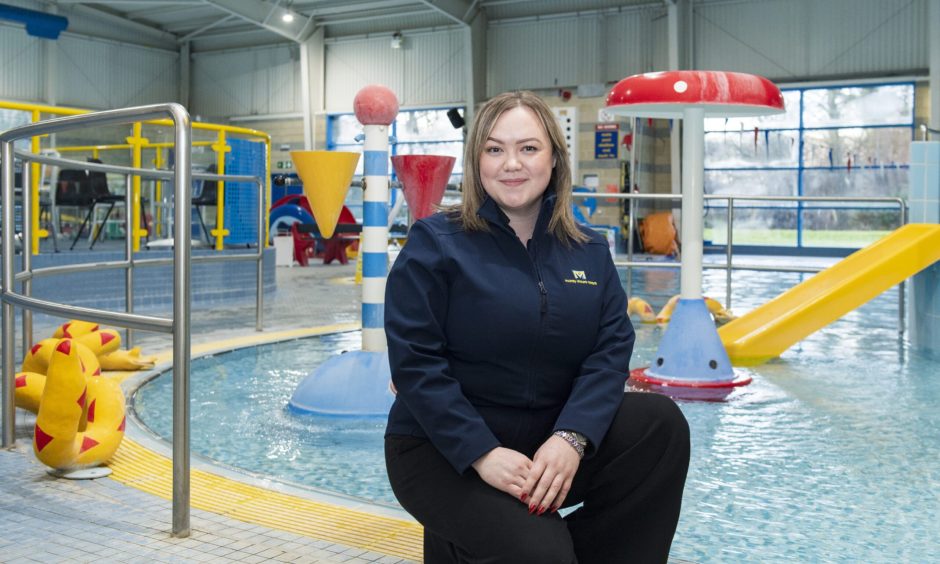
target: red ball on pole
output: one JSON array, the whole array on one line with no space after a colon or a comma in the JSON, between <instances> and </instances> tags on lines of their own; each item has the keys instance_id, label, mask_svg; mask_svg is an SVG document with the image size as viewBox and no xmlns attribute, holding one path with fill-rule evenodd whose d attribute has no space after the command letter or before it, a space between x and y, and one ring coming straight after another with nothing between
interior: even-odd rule
<instances>
[{"instance_id":1,"label":"red ball on pole","mask_svg":"<svg viewBox=\"0 0 940 564\"><path fill-rule=\"evenodd\" d=\"M354 112L359 122L364 125L390 125L398 113L399 105L397 98L393 91L382 85L373 84L363 87L356 95L353 102Z\"/></svg>"}]
</instances>

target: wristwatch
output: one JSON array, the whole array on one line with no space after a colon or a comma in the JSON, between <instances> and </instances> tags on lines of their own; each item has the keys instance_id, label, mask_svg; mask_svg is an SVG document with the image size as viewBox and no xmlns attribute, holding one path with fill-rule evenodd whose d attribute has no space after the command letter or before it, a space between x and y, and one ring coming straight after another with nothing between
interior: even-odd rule
<instances>
[{"instance_id":1,"label":"wristwatch","mask_svg":"<svg viewBox=\"0 0 940 564\"><path fill-rule=\"evenodd\" d=\"M580 433L568 430L557 430L552 434L561 438L567 442L578 454L579 458L583 458L588 442L587 438Z\"/></svg>"}]
</instances>

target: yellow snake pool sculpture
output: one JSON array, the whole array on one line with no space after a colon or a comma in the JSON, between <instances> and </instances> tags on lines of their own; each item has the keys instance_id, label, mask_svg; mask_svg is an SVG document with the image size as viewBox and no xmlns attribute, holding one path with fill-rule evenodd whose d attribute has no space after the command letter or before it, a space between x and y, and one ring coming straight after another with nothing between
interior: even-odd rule
<instances>
[{"instance_id":1,"label":"yellow snake pool sculpture","mask_svg":"<svg viewBox=\"0 0 940 564\"><path fill-rule=\"evenodd\" d=\"M23 363L23 371L15 376L15 402L17 406L37 414L33 440L33 449L38 459L47 466L62 472L98 466L110 459L122 441L126 422L124 395L117 383L101 375L102 365L108 362L126 369L132 366L136 369L152 363L151 358L139 356L139 351L118 351L120 336L116 331L100 328L95 324L73 321L63 325L55 333L56 337L43 340L32 347Z\"/></svg>"},{"instance_id":2,"label":"yellow snake pool sculpture","mask_svg":"<svg viewBox=\"0 0 940 564\"><path fill-rule=\"evenodd\" d=\"M677 295L670 298L658 314L654 314L651 305L641 298L634 297L629 299L628 304L628 315L633 316L638 316L643 323L650 323L667 324L670 320L673 312L681 296ZM718 301L708 297L703 297L709 311L717 324L721 325L735 318L732 312L724 308Z\"/></svg>"},{"instance_id":3,"label":"yellow snake pool sculpture","mask_svg":"<svg viewBox=\"0 0 940 564\"><path fill-rule=\"evenodd\" d=\"M16 378L16 404L29 410L33 406L37 415L34 431L33 444L34 454L44 464L59 471L69 471L101 465L113 456L123 438L126 421L124 395L116 383L101 376L100 366L93 352L76 339L59 339L53 344L46 344L43 348L51 348L46 375L30 372L19 373Z\"/></svg>"},{"instance_id":4,"label":"yellow snake pool sculpture","mask_svg":"<svg viewBox=\"0 0 940 564\"><path fill-rule=\"evenodd\" d=\"M628 300L628 306L627 311L629 316L638 316L643 323L656 323L656 315L651 305L641 298L633 297Z\"/></svg>"}]
</instances>

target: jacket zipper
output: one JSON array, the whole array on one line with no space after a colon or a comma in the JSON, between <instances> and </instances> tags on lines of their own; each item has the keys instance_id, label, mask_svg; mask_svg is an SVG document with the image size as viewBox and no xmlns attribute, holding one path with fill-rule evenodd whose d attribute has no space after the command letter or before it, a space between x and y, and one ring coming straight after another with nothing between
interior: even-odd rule
<instances>
[{"instance_id":1,"label":"jacket zipper","mask_svg":"<svg viewBox=\"0 0 940 564\"><path fill-rule=\"evenodd\" d=\"M539 266L538 257L538 250L535 238L531 239L532 253L528 253L536 274L537 280L537 286L539 291L540 309L539 324L532 350L529 363L528 402L530 407L535 404L536 396L536 371L535 362L540 342L544 327L544 322L547 311L548 303L548 293L542 278L542 274Z\"/></svg>"},{"instance_id":2,"label":"jacket zipper","mask_svg":"<svg viewBox=\"0 0 940 564\"><path fill-rule=\"evenodd\" d=\"M541 279L540 281L539 279L538 286L541 294L540 299L540 311L543 317L547 310L547 291Z\"/></svg>"},{"instance_id":3,"label":"jacket zipper","mask_svg":"<svg viewBox=\"0 0 940 564\"><path fill-rule=\"evenodd\" d=\"M529 371L528 375L527 390L528 397L527 402L529 407L534 405L536 397L535 383L536 377L534 364L544 326L544 322L548 306L548 293L543 280L537 257L538 254L535 236L530 240L532 245L532 251L530 254L526 244L521 242L513 230L506 225L492 222L521 244L525 253L527 254L533 266L537 280L537 287L539 292L540 308L539 325L535 340L533 344L528 365Z\"/></svg>"}]
</instances>

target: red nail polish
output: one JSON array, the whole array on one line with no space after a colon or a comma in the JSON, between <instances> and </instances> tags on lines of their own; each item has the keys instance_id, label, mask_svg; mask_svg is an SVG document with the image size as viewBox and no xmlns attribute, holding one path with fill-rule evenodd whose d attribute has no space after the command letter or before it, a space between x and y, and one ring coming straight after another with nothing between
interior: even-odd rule
<instances>
[{"instance_id":1,"label":"red nail polish","mask_svg":"<svg viewBox=\"0 0 940 564\"><path fill-rule=\"evenodd\" d=\"M536 506L534 505L530 505L528 511L530 515L533 514L536 508Z\"/></svg>"},{"instance_id":2,"label":"red nail polish","mask_svg":"<svg viewBox=\"0 0 940 564\"><path fill-rule=\"evenodd\" d=\"M547 508L542 506L540 506L538 510L538 511L537 515L541 515L545 512Z\"/></svg>"},{"instance_id":3,"label":"red nail polish","mask_svg":"<svg viewBox=\"0 0 940 564\"><path fill-rule=\"evenodd\" d=\"M556 505L552 507L550 512L553 513L557 512L559 506Z\"/></svg>"},{"instance_id":4,"label":"red nail polish","mask_svg":"<svg viewBox=\"0 0 940 564\"><path fill-rule=\"evenodd\" d=\"M525 501L528 496L528 494L526 493L522 493L521 498L520 498L522 502L526 502Z\"/></svg>"}]
</instances>

